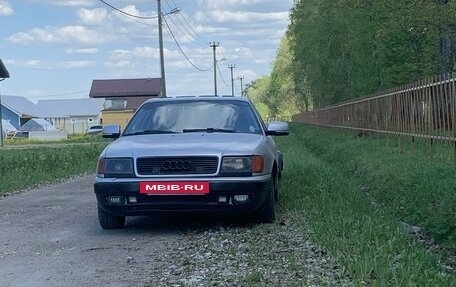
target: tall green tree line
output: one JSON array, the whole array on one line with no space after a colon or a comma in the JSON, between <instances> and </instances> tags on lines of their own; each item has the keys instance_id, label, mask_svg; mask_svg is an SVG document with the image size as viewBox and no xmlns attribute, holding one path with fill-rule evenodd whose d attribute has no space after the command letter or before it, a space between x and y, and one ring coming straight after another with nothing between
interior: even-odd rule
<instances>
[{"instance_id":1,"label":"tall green tree line","mask_svg":"<svg viewBox=\"0 0 456 287\"><path fill-rule=\"evenodd\" d=\"M456 0L384 0L380 1L360 0L297 0L290 14L291 22L279 48L270 76L253 83L250 88L250 94L254 101L267 105L269 116L287 118L292 114L376 93L396 86L439 74L453 71L455 64L454 41L456 37Z\"/></svg>"}]
</instances>

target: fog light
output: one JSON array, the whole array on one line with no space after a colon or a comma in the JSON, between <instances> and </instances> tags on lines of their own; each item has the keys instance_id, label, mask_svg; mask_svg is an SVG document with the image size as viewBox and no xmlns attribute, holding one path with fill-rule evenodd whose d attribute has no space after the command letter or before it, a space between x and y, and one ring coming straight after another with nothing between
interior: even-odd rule
<instances>
[{"instance_id":1,"label":"fog light","mask_svg":"<svg viewBox=\"0 0 456 287\"><path fill-rule=\"evenodd\" d=\"M130 196L129 199L129 203L132 204L136 204L137 203L137 199L136 196Z\"/></svg>"},{"instance_id":2,"label":"fog light","mask_svg":"<svg viewBox=\"0 0 456 287\"><path fill-rule=\"evenodd\" d=\"M120 205L124 203L124 197L122 196L109 196L108 199L109 204L116 205Z\"/></svg>"},{"instance_id":3,"label":"fog light","mask_svg":"<svg viewBox=\"0 0 456 287\"><path fill-rule=\"evenodd\" d=\"M227 197L225 196L219 196L218 201L220 203L227 203Z\"/></svg>"},{"instance_id":4,"label":"fog light","mask_svg":"<svg viewBox=\"0 0 456 287\"><path fill-rule=\"evenodd\" d=\"M249 196L247 195L235 195L234 198L235 201L240 202L244 202L248 200L249 198Z\"/></svg>"}]
</instances>

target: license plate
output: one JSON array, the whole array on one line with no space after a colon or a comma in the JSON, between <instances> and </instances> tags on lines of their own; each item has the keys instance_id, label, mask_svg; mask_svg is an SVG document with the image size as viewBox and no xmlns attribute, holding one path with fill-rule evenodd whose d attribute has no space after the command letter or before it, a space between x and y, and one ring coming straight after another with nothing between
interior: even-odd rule
<instances>
[{"instance_id":1,"label":"license plate","mask_svg":"<svg viewBox=\"0 0 456 287\"><path fill-rule=\"evenodd\" d=\"M209 193L209 182L140 182L140 193L150 195L203 195Z\"/></svg>"}]
</instances>

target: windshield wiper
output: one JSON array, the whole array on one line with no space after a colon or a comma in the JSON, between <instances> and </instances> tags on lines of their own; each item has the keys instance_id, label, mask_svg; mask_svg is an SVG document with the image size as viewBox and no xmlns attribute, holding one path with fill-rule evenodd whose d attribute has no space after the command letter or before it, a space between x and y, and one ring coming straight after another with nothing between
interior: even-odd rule
<instances>
[{"instance_id":1,"label":"windshield wiper","mask_svg":"<svg viewBox=\"0 0 456 287\"><path fill-rule=\"evenodd\" d=\"M172 131L156 130L145 130L141 131L135 132L124 134L122 135L125 136L140 135L153 134L170 134L179 133L177 132Z\"/></svg>"},{"instance_id":2,"label":"windshield wiper","mask_svg":"<svg viewBox=\"0 0 456 287\"><path fill-rule=\"evenodd\" d=\"M238 131L231 129L230 129L212 128L200 128L196 129L185 129L184 128L183 133L200 132L215 133L213 132L228 133L235 133Z\"/></svg>"}]
</instances>

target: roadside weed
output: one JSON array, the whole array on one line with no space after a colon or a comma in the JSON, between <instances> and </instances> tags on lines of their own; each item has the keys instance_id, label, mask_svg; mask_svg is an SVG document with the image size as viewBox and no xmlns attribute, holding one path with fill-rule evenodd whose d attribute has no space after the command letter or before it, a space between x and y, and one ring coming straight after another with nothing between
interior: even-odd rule
<instances>
[{"instance_id":1,"label":"roadside weed","mask_svg":"<svg viewBox=\"0 0 456 287\"><path fill-rule=\"evenodd\" d=\"M432 230L445 223L454 224L447 219L454 215L455 196L451 187L455 173L451 164L441 165L438 171L446 176L438 176L432 169L436 166L429 162L427 167L422 160L418 166L411 155L397 155L384 145L373 140L368 144L362 140L340 133L293 124L289 138L276 140L285 155L285 169L281 185L282 197L282 208L294 210L301 215L303 224L310 227L313 232L311 236L319 244L337 258L357 286L456 286L455 277L444 272L437 261L437 257L429 252L403 229L399 221L404 221L424 227L437 237L438 233ZM441 206L439 212L431 213L426 204L433 204ZM451 236L443 239L450 247L454 243ZM439 187L439 191L434 191L432 186ZM433 179L446 181L433 183ZM443 200L451 200L449 204Z\"/></svg>"}]
</instances>

